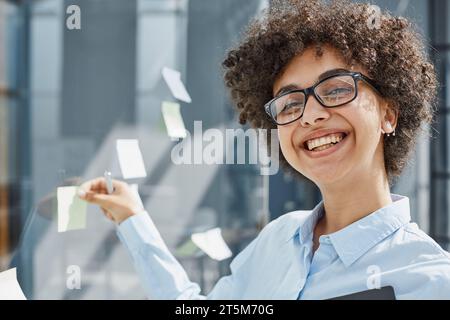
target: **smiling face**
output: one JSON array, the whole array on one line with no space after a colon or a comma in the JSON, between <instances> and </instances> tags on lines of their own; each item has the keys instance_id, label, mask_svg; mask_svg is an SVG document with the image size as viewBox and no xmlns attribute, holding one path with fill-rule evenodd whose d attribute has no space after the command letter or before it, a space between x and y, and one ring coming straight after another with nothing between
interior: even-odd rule
<instances>
[{"instance_id":1,"label":"smiling face","mask_svg":"<svg viewBox=\"0 0 450 320\"><path fill-rule=\"evenodd\" d=\"M303 115L300 119L292 123L277 127L282 151L285 158L293 168L317 184L319 188L351 181L368 174L379 172L386 174L384 167L383 142L383 132L392 132L395 127L395 115L390 111L386 102L377 92L363 81L359 80L357 84L358 95L354 100L344 105L333 108L325 108L317 101L313 95L309 96ZM365 70L356 66L350 68L332 47L324 46L322 56L317 56L315 47L308 48L292 59L274 83L273 90L274 97L282 89L286 87L303 89L314 85L324 74L336 69L345 69L350 71L359 72L367 76ZM392 128L385 122L390 121Z\"/></svg>"}]
</instances>

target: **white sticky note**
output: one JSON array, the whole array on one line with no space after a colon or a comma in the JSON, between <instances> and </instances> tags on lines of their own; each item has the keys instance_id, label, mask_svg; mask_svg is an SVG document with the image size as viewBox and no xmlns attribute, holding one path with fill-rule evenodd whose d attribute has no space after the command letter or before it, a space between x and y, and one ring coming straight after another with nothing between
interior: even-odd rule
<instances>
[{"instance_id":1,"label":"white sticky note","mask_svg":"<svg viewBox=\"0 0 450 320\"><path fill-rule=\"evenodd\" d=\"M79 198L77 194L78 187L74 186L68 187L61 187L57 188L58 217L58 232L65 232L71 230L75 230L82 229L86 228L86 219L87 203Z\"/></svg>"},{"instance_id":2,"label":"white sticky note","mask_svg":"<svg viewBox=\"0 0 450 320\"><path fill-rule=\"evenodd\" d=\"M178 71L165 67L162 70L162 75L165 81L169 87L174 97L182 101L189 103L191 103L191 98L184 85L181 79L181 75Z\"/></svg>"},{"instance_id":3,"label":"white sticky note","mask_svg":"<svg viewBox=\"0 0 450 320\"><path fill-rule=\"evenodd\" d=\"M134 139L119 139L116 143L117 150L119 163L123 178L126 179L142 178L147 176L142 154L139 147L139 141Z\"/></svg>"},{"instance_id":4,"label":"white sticky note","mask_svg":"<svg viewBox=\"0 0 450 320\"><path fill-rule=\"evenodd\" d=\"M27 300L17 280L16 268L13 268L6 271L0 273L0 300Z\"/></svg>"},{"instance_id":5,"label":"white sticky note","mask_svg":"<svg viewBox=\"0 0 450 320\"><path fill-rule=\"evenodd\" d=\"M203 251L210 257L215 260L221 261L228 258L232 256L232 252L231 251L226 244L221 234L221 228L215 228L205 232L199 233L195 233L191 235L191 240Z\"/></svg>"},{"instance_id":6,"label":"white sticky note","mask_svg":"<svg viewBox=\"0 0 450 320\"><path fill-rule=\"evenodd\" d=\"M164 121L166 126L167 132L169 137L173 139L186 138L187 135L186 130L182 116L180 112L180 106L178 103L168 102L163 102L161 108Z\"/></svg>"}]
</instances>

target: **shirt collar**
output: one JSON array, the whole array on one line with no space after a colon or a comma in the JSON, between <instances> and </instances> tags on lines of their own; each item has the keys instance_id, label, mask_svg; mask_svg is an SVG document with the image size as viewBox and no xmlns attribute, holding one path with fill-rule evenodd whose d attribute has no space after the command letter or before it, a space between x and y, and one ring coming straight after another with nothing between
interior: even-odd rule
<instances>
[{"instance_id":1,"label":"shirt collar","mask_svg":"<svg viewBox=\"0 0 450 320\"><path fill-rule=\"evenodd\" d=\"M323 201L321 201L310 211L298 211L295 213L303 213L301 214L296 214L294 217L296 222L291 225L291 230L286 233L288 237L287 236L286 242L298 236L301 245L307 242L310 237L312 240L312 233L317 222L322 216L324 212L323 207Z\"/></svg>"},{"instance_id":2,"label":"shirt collar","mask_svg":"<svg viewBox=\"0 0 450 320\"><path fill-rule=\"evenodd\" d=\"M411 220L409 201L408 197L394 194L391 194L392 203L380 209L336 232L322 237L330 240L338 255L346 267L350 266L354 262L375 245L393 233ZM301 244L312 238L314 227L319 219L324 214L323 205L323 200L311 211L310 215L305 215L300 226L297 224L296 231L290 238L298 234L299 238Z\"/></svg>"}]
</instances>

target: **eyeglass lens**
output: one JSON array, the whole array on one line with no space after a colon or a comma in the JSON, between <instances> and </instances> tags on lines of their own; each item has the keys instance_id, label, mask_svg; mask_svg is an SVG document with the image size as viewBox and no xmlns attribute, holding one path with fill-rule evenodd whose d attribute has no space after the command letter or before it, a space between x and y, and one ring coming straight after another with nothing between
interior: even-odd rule
<instances>
[{"instance_id":1,"label":"eyeglass lens","mask_svg":"<svg viewBox=\"0 0 450 320\"><path fill-rule=\"evenodd\" d=\"M356 90L355 81L351 75L342 75L340 76L332 77L318 84L315 88L315 96L324 107L333 107L342 105L354 99L356 94ZM270 108L271 115L278 124L285 124L296 120L302 116L306 101L306 95L302 92L293 92L282 96L272 102Z\"/></svg>"}]
</instances>

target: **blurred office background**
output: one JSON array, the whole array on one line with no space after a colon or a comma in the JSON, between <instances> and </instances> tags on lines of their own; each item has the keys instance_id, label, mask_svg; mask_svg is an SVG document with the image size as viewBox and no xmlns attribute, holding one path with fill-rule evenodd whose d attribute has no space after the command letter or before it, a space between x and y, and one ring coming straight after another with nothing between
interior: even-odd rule
<instances>
[{"instance_id":1,"label":"blurred office background","mask_svg":"<svg viewBox=\"0 0 450 320\"><path fill-rule=\"evenodd\" d=\"M257 165L194 165L174 166L170 159L170 150L176 144L168 138L161 120L160 101L173 99L161 78L161 69L165 66L179 70L193 100L191 104L182 103L182 113L187 129L192 132L194 120L203 120L203 130L214 127L239 128L222 81L221 62L227 49L237 41L244 27L270 1L252 0L4 0L0 3L0 271L17 266L19 281L28 299L141 299L146 298L131 262L116 236L113 224L106 220L97 208L89 206L86 230L57 233L55 210L55 191L58 186L76 185L83 180L100 175L108 168L118 175L114 141L118 138L139 138L148 174L148 178L131 181L139 184L140 195L170 249L175 253L193 281L198 282L207 294L220 276L228 274L230 258L219 263L202 254L183 254L178 250L194 232L220 227L224 238L234 255L243 249L257 234L262 225L286 212L297 209L311 209L321 199L317 189L307 181L297 181L282 172L268 179L261 176ZM422 138L410 165L394 188L394 192L410 196L413 219L448 251L449 247L450 151L450 106L448 84L450 77L450 3L446 0L416 0L380 1L370 2L412 19L418 24L433 49L430 53L438 69L441 88L437 120L429 135ZM81 30L66 29L67 7L76 3L81 9ZM81 289L69 290L66 285L70 264L81 268Z\"/></svg>"}]
</instances>

